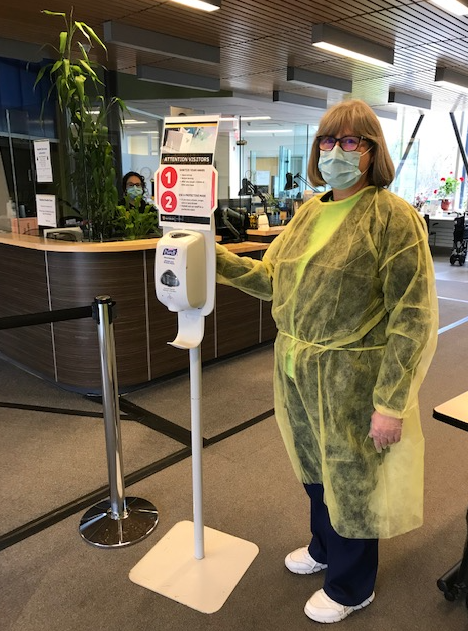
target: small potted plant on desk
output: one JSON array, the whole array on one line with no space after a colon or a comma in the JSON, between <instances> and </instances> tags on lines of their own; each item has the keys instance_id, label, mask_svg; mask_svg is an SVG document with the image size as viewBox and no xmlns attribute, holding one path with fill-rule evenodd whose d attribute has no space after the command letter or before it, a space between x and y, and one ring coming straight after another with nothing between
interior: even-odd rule
<instances>
[{"instance_id":1,"label":"small potted plant on desk","mask_svg":"<svg viewBox=\"0 0 468 631\"><path fill-rule=\"evenodd\" d=\"M147 203L142 196L132 199L127 194L124 198L124 204L117 205L115 215L112 223L117 233L122 235L125 240L138 239L146 236L150 237L154 236L159 237L162 233L158 226L158 216L155 207Z\"/></svg>"},{"instance_id":2,"label":"small potted plant on desk","mask_svg":"<svg viewBox=\"0 0 468 631\"><path fill-rule=\"evenodd\" d=\"M453 200L453 197L459 185L464 179L463 177L457 178L453 178L453 172L450 172L448 178L442 177L440 180L439 188L434 190L434 194L441 199L441 207L443 211L448 211L450 207Z\"/></svg>"}]
</instances>

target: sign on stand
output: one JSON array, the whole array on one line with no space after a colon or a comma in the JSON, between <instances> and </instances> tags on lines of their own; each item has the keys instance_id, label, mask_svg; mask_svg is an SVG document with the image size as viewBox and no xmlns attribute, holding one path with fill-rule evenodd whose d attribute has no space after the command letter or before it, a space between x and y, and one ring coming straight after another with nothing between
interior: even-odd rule
<instances>
[{"instance_id":1,"label":"sign on stand","mask_svg":"<svg viewBox=\"0 0 468 631\"><path fill-rule=\"evenodd\" d=\"M130 579L136 583L204 613L212 613L220 609L259 552L255 544L204 526L203 519L203 490L202 459L203 443L201 409L201 343L204 333L204 318L212 312L214 305L216 265L214 211L217 205L217 173L213 165L219 116L182 116L166 118L161 154L161 164L155 175L155 193L159 214L159 222L164 234L157 247L155 271L155 283L160 296L171 296L170 306L178 313L178 335L171 345L189 350L190 357L191 433L192 452L193 522L183 521L174 525L158 544L151 549L130 572ZM200 287L203 273L206 277L206 294L203 307L191 302L187 296L199 294L188 290ZM204 243L204 248L197 249L198 255L188 256L189 248L194 245L196 232L196 244Z\"/></svg>"},{"instance_id":2,"label":"sign on stand","mask_svg":"<svg viewBox=\"0 0 468 631\"><path fill-rule=\"evenodd\" d=\"M163 229L173 229L180 227L190 229L210 231L210 219L217 205L217 172L213 165L219 121L219 116L166 117L161 154L161 164L155 175L155 188L156 204L159 210L159 222Z\"/></svg>"}]
</instances>

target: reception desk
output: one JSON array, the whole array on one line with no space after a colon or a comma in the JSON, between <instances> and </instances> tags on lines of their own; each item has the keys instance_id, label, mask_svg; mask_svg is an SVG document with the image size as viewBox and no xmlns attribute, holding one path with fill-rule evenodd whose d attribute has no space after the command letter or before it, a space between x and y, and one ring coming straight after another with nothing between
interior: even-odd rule
<instances>
[{"instance_id":1,"label":"reception desk","mask_svg":"<svg viewBox=\"0 0 468 631\"><path fill-rule=\"evenodd\" d=\"M167 344L175 338L177 331L177 315L168 311L156 298L154 276L156 239L99 243L58 241L23 235L0 233L0 317L34 313L90 305L96 296L107 295L116 301L117 316L114 325L119 386L121 391L127 391L159 378L181 371L188 367L188 353ZM0 352L1 356L42 377L69 389L87 393L100 392L100 368L96 323L89 318L0 331ZM215 312L206 318L202 354L203 361L220 358L274 339L276 332L269 304L229 287L217 285ZM260 259L268 244L245 242L226 246L238 254Z\"/></svg>"}]
</instances>

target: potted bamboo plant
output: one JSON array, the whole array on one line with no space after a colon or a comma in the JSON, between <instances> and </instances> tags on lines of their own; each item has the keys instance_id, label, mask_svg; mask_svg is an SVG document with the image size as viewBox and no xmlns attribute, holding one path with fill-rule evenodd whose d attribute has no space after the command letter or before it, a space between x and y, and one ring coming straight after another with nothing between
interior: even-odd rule
<instances>
[{"instance_id":1,"label":"potted bamboo plant","mask_svg":"<svg viewBox=\"0 0 468 631\"><path fill-rule=\"evenodd\" d=\"M109 139L107 119L111 107L117 107L120 119L125 106L116 96L106 101L102 93L105 86L101 78L105 69L101 64L90 58L90 51L94 46L98 52L107 54L106 46L89 25L74 19L72 8L68 17L65 13L43 10L43 14L64 20L65 28L59 34L57 46L51 45L57 54L57 60L41 68L37 76L35 86L45 75L50 78L51 88L47 98L55 97L67 128L67 140L69 153L68 170L70 188L68 204L80 212L84 225L88 225L90 238L94 240L102 240L110 234L117 207L118 197L113 149Z\"/></svg>"}]
</instances>

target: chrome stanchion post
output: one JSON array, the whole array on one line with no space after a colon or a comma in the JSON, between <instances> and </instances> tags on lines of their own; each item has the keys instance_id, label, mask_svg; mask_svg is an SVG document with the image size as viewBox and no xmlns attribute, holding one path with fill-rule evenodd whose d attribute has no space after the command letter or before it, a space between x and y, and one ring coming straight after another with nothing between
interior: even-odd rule
<instances>
[{"instance_id":1,"label":"chrome stanchion post","mask_svg":"<svg viewBox=\"0 0 468 631\"><path fill-rule=\"evenodd\" d=\"M123 462L121 444L120 419L116 366L114 331L112 317L112 303L109 297L96 297L98 333L100 354L102 393L102 400L105 428L107 460L110 492L111 516L115 519L123 518L127 515L125 497L123 471Z\"/></svg>"},{"instance_id":2,"label":"chrome stanchion post","mask_svg":"<svg viewBox=\"0 0 468 631\"><path fill-rule=\"evenodd\" d=\"M125 496L125 488L121 442L119 401L113 320L113 308L114 304L109 296L97 296L93 304L93 316L97 323L100 355L102 386L102 398L106 444L110 499L100 502L87 511L81 520L79 529L82 537L91 544L101 547L121 547L141 540L154 530L158 522L158 510L149 502L139 498Z\"/></svg>"}]
</instances>

